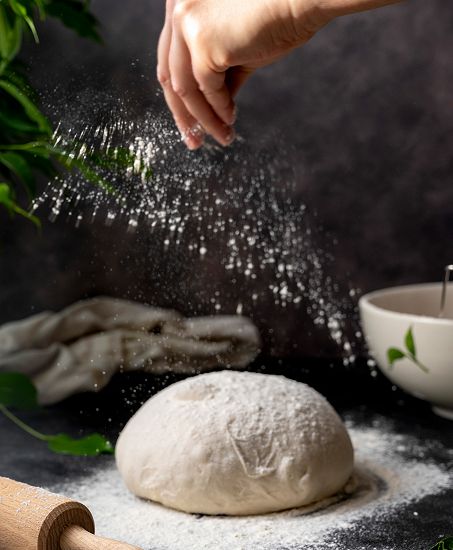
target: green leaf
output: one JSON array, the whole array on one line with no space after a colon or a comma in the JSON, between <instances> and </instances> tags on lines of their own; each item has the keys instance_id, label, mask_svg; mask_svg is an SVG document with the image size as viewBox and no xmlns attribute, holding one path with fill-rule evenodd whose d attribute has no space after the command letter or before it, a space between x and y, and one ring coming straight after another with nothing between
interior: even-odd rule
<instances>
[{"instance_id":1,"label":"green leaf","mask_svg":"<svg viewBox=\"0 0 453 550\"><path fill-rule=\"evenodd\" d=\"M5 68L7 64L18 54L22 41L22 36L23 24L21 19L17 17L9 15L6 7L5 7L0 4L0 57L5 61L3 69Z\"/></svg>"},{"instance_id":2,"label":"green leaf","mask_svg":"<svg viewBox=\"0 0 453 550\"><path fill-rule=\"evenodd\" d=\"M395 362L402 359L406 357L405 353L400 350L396 348L389 348L387 351L387 355L388 361L391 366L393 366Z\"/></svg>"},{"instance_id":3,"label":"green leaf","mask_svg":"<svg viewBox=\"0 0 453 550\"><path fill-rule=\"evenodd\" d=\"M17 373L0 373L0 404L7 407L10 406L25 409L29 409L37 407L37 392L35 387L27 376Z\"/></svg>"},{"instance_id":4,"label":"green leaf","mask_svg":"<svg viewBox=\"0 0 453 550\"><path fill-rule=\"evenodd\" d=\"M26 94L10 82L4 79L0 79L0 87L4 90L20 104L30 119L37 123L39 129L50 137L52 133L51 127L46 117L42 114L38 108L26 95Z\"/></svg>"},{"instance_id":5,"label":"green leaf","mask_svg":"<svg viewBox=\"0 0 453 550\"><path fill-rule=\"evenodd\" d=\"M412 327L410 327L407 332L405 336L405 344L406 348L413 357L416 358L416 350L415 343L413 335Z\"/></svg>"},{"instance_id":6,"label":"green leaf","mask_svg":"<svg viewBox=\"0 0 453 550\"><path fill-rule=\"evenodd\" d=\"M113 186L104 178L82 161L78 161L73 163L81 174L85 177L87 181L104 189L111 194L115 194L116 192Z\"/></svg>"},{"instance_id":7,"label":"green leaf","mask_svg":"<svg viewBox=\"0 0 453 550\"><path fill-rule=\"evenodd\" d=\"M36 43L39 43L39 39L37 33L36 28L33 21L29 15L26 6L25 6L17 0L9 0L9 4L11 8L18 17L23 19L26 23L30 29L32 33Z\"/></svg>"},{"instance_id":8,"label":"green leaf","mask_svg":"<svg viewBox=\"0 0 453 550\"><path fill-rule=\"evenodd\" d=\"M8 20L7 15L5 8L0 3L0 57L4 59L8 59L9 55L9 44L8 37L10 29L10 24Z\"/></svg>"},{"instance_id":9,"label":"green leaf","mask_svg":"<svg viewBox=\"0 0 453 550\"><path fill-rule=\"evenodd\" d=\"M13 213L13 208L14 200L12 192L9 186L9 184L5 183L0 183L0 204L7 208L10 213Z\"/></svg>"},{"instance_id":10,"label":"green leaf","mask_svg":"<svg viewBox=\"0 0 453 550\"><path fill-rule=\"evenodd\" d=\"M26 134L35 133L40 131L36 124L32 123L29 119L10 112L6 110L0 110L0 126L21 134Z\"/></svg>"},{"instance_id":11,"label":"green leaf","mask_svg":"<svg viewBox=\"0 0 453 550\"><path fill-rule=\"evenodd\" d=\"M32 222L40 228L41 224L37 217L26 211L17 204L14 198L14 195L8 183L4 182L0 182L0 205L2 205L8 210L10 214L17 214L27 219Z\"/></svg>"},{"instance_id":12,"label":"green leaf","mask_svg":"<svg viewBox=\"0 0 453 550\"><path fill-rule=\"evenodd\" d=\"M26 74L27 66L23 63L16 59L10 63L4 72L3 78L7 80L20 89L35 103L38 101L38 95L36 91L32 88Z\"/></svg>"},{"instance_id":13,"label":"green leaf","mask_svg":"<svg viewBox=\"0 0 453 550\"><path fill-rule=\"evenodd\" d=\"M50 15L60 19L64 25L73 30L81 36L92 39L98 42L102 42L98 29L99 24L96 18L88 11L88 2L76 0L50 0L46 7L46 11Z\"/></svg>"},{"instance_id":14,"label":"green leaf","mask_svg":"<svg viewBox=\"0 0 453 550\"><path fill-rule=\"evenodd\" d=\"M37 431L23 421L9 410L9 407L13 407L25 409L36 408L38 405L36 388L27 376L17 373L0 373L0 413L2 413L18 427L33 437L47 443L50 450L57 453L67 454L77 456L95 456L101 454L113 454L114 449L110 442L104 437L97 433L92 434L82 438L76 439L65 434L51 435L47 435Z\"/></svg>"},{"instance_id":15,"label":"green leaf","mask_svg":"<svg viewBox=\"0 0 453 550\"><path fill-rule=\"evenodd\" d=\"M129 150L122 148L115 148L114 150L110 149L101 153L97 152L88 153L88 160L95 166L102 168L116 170L114 169L122 168L127 169L134 165L135 157Z\"/></svg>"},{"instance_id":16,"label":"green leaf","mask_svg":"<svg viewBox=\"0 0 453 550\"><path fill-rule=\"evenodd\" d=\"M100 454L113 454L114 449L110 442L106 438L99 434L95 433L80 439L75 439L65 434L59 434L55 436L48 436L48 445L51 450L57 453L66 454L77 456L96 456Z\"/></svg>"},{"instance_id":17,"label":"green leaf","mask_svg":"<svg viewBox=\"0 0 453 550\"><path fill-rule=\"evenodd\" d=\"M35 155L41 156L45 158L49 158L51 154L59 154L58 150L54 148L51 144L45 141L32 141L34 142L16 144L8 145L0 145L0 150L7 151L26 151L31 153Z\"/></svg>"},{"instance_id":18,"label":"green leaf","mask_svg":"<svg viewBox=\"0 0 453 550\"><path fill-rule=\"evenodd\" d=\"M49 0L20 0L21 3L26 6L29 13L32 9L33 8L37 8L39 15L40 19L43 20L45 19L45 3Z\"/></svg>"},{"instance_id":19,"label":"green leaf","mask_svg":"<svg viewBox=\"0 0 453 550\"><path fill-rule=\"evenodd\" d=\"M453 550L453 538L452 536L448 536L440 541L434 546L430 549L433 550Z\"/></svg>"},{"instance_id":20,"label":"green leaf","mask_svg":"<svg viewBox=\"0 0 453 550\"><path fill-rule=\"evenodd\" d=\"M87 181L100 187L106 190L108 193L115 194L116 192L113 186L84 161L73 157L68 153L64 151L59 153L55 152L59 162L69 170L77 169Z\"/></svg>"},{"instance_id":21,"label":"green leaf","mask_svg":"<svg viewBox=\"0 0 453 550\"><path fill-rule=\"evenodd\" d=\"M29 193L30 197L34 196L36 190L35 187L35 181L32 169L25 158L16 152L0 152L0 163L4 165L24 183Z\"/></svg>"}]
</instances>

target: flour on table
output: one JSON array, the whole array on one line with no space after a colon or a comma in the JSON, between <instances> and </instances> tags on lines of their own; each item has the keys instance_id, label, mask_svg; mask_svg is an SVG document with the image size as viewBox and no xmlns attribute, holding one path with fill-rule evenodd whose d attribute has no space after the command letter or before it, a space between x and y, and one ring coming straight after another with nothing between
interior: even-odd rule
<instances>
[{"instance_id":1,"label":"flour on table","mask_svg":"<svg viewBox=\"0 0 453 550\"><path fill-rule=\"evenodd\" d=\"M348 425L356 453L356 465L359 480L357 492L317 511L299 509L259 516L234 517L193 515L175 511L140 499L130 494L123 483L113 461L101 470L84 478L57 485L49 488L86 504L93 513L98 534L125 541L147 550L289 550L299 550L318 547L338 549L340 540L354 527L371 518L375 521L388 518L391 523L396 512L430 495L438 494L451 487L451 477L447 471L437 465L423 461L405 458L406 451L422 445L413 437L393 433L383 420L367 428Z\"/></svg>"}]
</instances>

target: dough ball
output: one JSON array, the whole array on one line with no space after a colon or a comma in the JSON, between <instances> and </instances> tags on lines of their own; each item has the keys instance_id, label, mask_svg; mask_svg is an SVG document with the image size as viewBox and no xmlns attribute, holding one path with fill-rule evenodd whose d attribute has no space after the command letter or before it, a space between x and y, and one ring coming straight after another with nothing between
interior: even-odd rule
<instances>
[{"instance_id":1,"label":"dough ball","mask_svg":"<svg viewBox=\"0 0 453 550\"><path fill-rule=\"evenodd\" d=\"M309 504L334 494L344 487L353 470L353 449L346 428L335 411L321 395L307 385L279 376L230 371L223 371L196 376L174 384L152 397L129 421L119 438L116 453L118 468L129 490L137 495L186 512L208 514L246 515L272 512Z\"/></svg>"}]
</instances>

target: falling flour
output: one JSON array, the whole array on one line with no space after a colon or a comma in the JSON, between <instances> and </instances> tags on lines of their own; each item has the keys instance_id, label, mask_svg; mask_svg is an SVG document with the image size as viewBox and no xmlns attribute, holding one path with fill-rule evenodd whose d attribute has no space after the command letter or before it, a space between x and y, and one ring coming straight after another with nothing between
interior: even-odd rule
<instances>
[{"instance_id":1,"label":"falling flour","mask_svg":"<svg viewBox=\"0 0 453 550\"><path fill-rule=\"evenodd\" d=\"M282 148L239 139L233 146L224 150L210 143L196 153L187 152L162 105L137 114L122 100L88 93L59 106L53 104L51 117L59 122L53 140L58 146L70 151L75 159L84 160L92 150L113 155L118 148L127 149L137 159L134 165L118 171L106 168L102 174L115 190L114 194L88 182L77 172L62 175L51 181L33 205L41 216L46 208L51 221L61 216L78 226L96 221L107 224L120 223L136 235L152 235L152 249L148 253L174 263L176 271L189 264L191 273L206 270L208 281L213 279L212 272L222 269L224 282L221 292L213 288L206 299L213 313L224 312L224 288L238 288L235 309L238 314L246 313L264 299L280 308L303 308L319 330L324 330L341 350L346 362L353 362L355 341L345 330L355 316L355 289L343 288L328 273L333 257L323 248L326 244L322 230L312 223L304 202L294 196L295 178L292 162ZM202 300L201 292L197 292L197 300ZM172 289L161 288L163 293Z\"/></svg>"},{"instance_id":2,"label":"falling flour","mask_svg":"<svg viewBox=\"0 0 453 550\"><path fill-rule=\"evenodd\" d=\"M425 461L423 457L429 442L420 442L413 437L394 433L385 420L380 420L365 428L348 424L356 454L356 470L350 488L336 498L316 506L260 516L232 517L191 515L167 509L159 505L136 498L126 490L113 463L106 468L84 478L50 488L82 502L88 506L94 515L98 534L129 542L147 550L291 550L327 548L350 550L351 546L343 546L342 542L368 520L392 522L398 512L430 495L439 494L451 486L451 477L446 468ZM392 550L394 546L379 546L379 550Z\"/></svg>"}]
</instances>

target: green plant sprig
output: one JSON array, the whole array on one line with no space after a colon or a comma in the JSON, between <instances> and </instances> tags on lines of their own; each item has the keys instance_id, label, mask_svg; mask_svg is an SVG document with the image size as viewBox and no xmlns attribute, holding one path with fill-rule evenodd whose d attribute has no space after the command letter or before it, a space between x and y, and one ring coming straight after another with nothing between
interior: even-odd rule
<instances>
[{"instance_id":1,"label":"green plant sprig","mask_svg":"<svg viewBox=\"0 0 453 550\"><path fill-rule=\"evenodd\" d=\"M447 536L440 541L434 546L429 550L453 550L453 536Z\"/></svg>"},{"instance_id":2,"label":"green plant sprig","mask_svg":"<svg viewBox=\"0 0 453 550\"><path fill-rule=\"evenodd\" d=\"M387 350L387 358L391 369L396 362L404 358L408 359L417 365L423 372L428 373L429 369L422 363L418 360L413 331L412 327L409 327L408 331L406 332L404 341L405 349L404 351L396 347L392 347Z\"/></svg>"},{"instance_id":3,"label":"green plant sprig","mask_svg":"<svg viewBox=\"0 0 453 550\"><path fill-rule=\"evenodd\" d=\"M114 449L111 443L103 436L97 433L91 434L82 438L73 438L66 434L47 435L36 430L24 422L17 416L11 412L10 407L22 409L34 409L38 408L37 397L37 390L29 378L24 375L17 373L0 373L0 412L18 427L33 437L47 444L48 448L55 453L77 456L96 456L102 454L113 454Z\"/></svg>"},{"instance_id":4,"label":"green plant sprig","mask_svg":"<svg viewBox=\"0 0 453 550\"><path fill-rule=\"evenodd\" d=\"M17 185L25 189L29 202L36 196L36 174L54 177L61 171L78 171L85 180L114 194L114 188L107 180L106 172L134 168L137 164L135 156L128 151L116 147L113 151L91 152L82 156L78 155L79 144L67 140L64 146L55 144L52 126L39 107L36 93L25 77L22 64L17 61L24 37L27 32L33 36L35 43L39 41L35 20L45 20L48 16L58 18L63 24L81 36L100 42L99 23L89 10L90 0L0 0L0 186L0 203L12 216L18 214L39 225L38 218L17 203ZM147 167L141 167L145 176L150 178L151 172Z\"/></svg>"}]
</instances>

